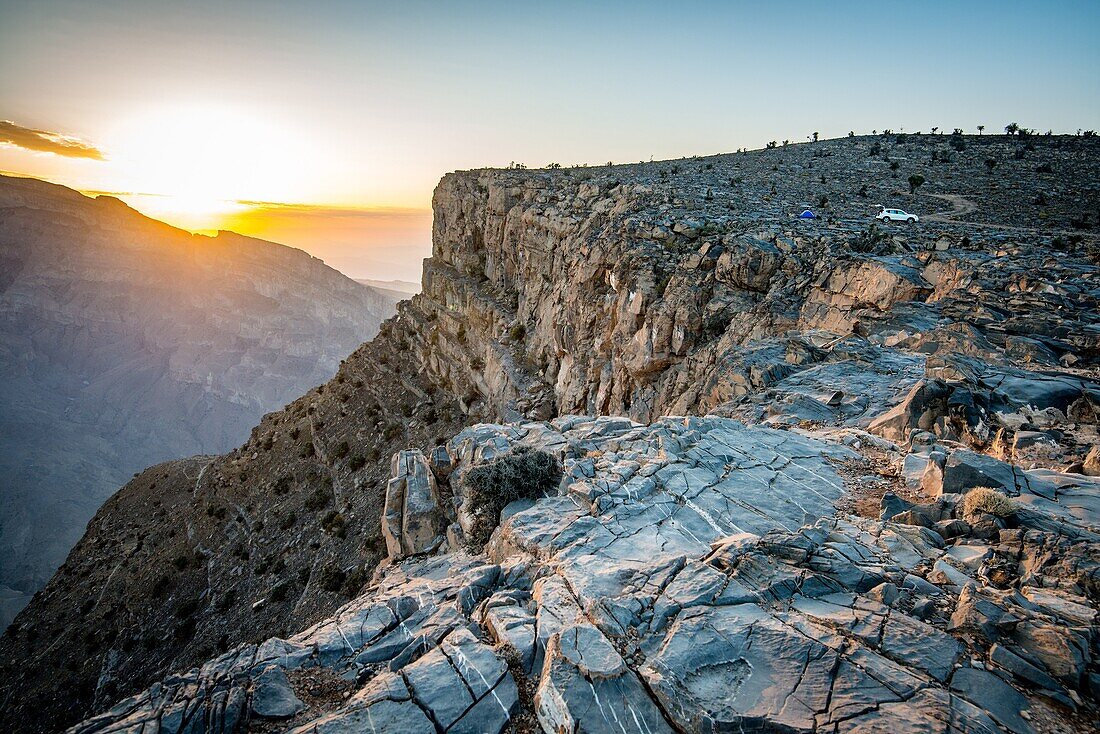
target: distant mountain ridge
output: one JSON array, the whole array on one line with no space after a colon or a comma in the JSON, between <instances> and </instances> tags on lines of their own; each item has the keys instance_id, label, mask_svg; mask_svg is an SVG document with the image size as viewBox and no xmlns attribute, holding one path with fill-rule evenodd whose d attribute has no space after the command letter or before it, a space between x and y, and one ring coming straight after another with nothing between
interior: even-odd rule
<instances>
[{"instance_id":1,"label":"distant mountain ridge","mask_svg":"<svg viewBox=\"0 0 1100 734\"><path fill-rule=\"evenodd\" d=\"M406 298L415 295L421 291L422 287L420 283L400 280L385 280L367 279L357 278L357 282L367 286L372 287L385 292L389 292L399 294Z\"/></svg>"},{"instance_id":2,"label":"distant mountain ridge","mask_svg":"<svg viewBox=\"0 0 1100 734\"><path fill-rule=\"evenodd\" d=\"M136 471L158 461L190 455L221 452L240 442L263 414L279 408L309 388L332 377L341 359L377 332L380 321L392 314L399 297L357 283L300 250L223 231L214 237L195 235L146 217L111 196L92 199L65 187L33 179L0 176L0 406L0 503L0 625L6 626L34 591L49 579L100 504Z\"/></svg>"}]
</instances>

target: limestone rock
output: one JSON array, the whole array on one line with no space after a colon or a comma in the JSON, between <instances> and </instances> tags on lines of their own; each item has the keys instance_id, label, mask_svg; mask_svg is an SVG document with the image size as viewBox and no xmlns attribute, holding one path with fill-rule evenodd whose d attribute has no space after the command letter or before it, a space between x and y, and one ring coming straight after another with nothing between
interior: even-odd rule
<instances>
[{"instance_id":1,"label":"limestone rock","mask_svg":"<svg viewBox=\"0 0 1100 734\"><path fill-rule=\"evenodd\" d=\"M422 452L416 449L396 453L392 460L392 477L387 484L385 508L382 527L390 558L398 560L407 556L427 552L438 546L442 542L441 533L442 514L438 502L438 490L428 462Z\"/></svg>"}]
</instances>

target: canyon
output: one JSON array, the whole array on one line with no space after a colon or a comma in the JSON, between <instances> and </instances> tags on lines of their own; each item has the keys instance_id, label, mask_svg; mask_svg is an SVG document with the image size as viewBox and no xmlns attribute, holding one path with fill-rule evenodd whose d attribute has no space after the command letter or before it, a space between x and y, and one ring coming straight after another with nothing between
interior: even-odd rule
<instances>
[{"instance_id":1,"label":"canyon","mask_svg":"<svg viewBox=\"0 0 1100 734\"><path fill-rule=\"evenodd\" d=\"M424 266L423 289L342 362L334 378L259 421L246 443L229 452L153 465L105 503L59 571L1 638L0 726L17 731L134 732L555 731L980 731L1091 731L1100 692L1100 313L1100 146L1093 137L890 135L862 136L702 158L589 168L481 170L447 174L434 192L433 254ZM873 223L879 204L921 214L916 225Z\"/></svg>"},{"instance_id":2,"label":"canyon","mask_svg":"<svg viewBox=\"0 0 1100 734\"><path fill-rule=\"evenodd\" d=\"M5 407L0 420L0 501L5 508L0 523L0 624L6 626L29 597L49 580L101 504L136 472L167 459L224 452L239 444L261 417L332 377L341 359L377 332L379 324L394 312L397 296L360 286L301 251L224 232L213 238L194 235L146 218L111 196L90 198L63 187L32 179L0 177L0 383L0 401Z\"/></svg>"}]
</instances>

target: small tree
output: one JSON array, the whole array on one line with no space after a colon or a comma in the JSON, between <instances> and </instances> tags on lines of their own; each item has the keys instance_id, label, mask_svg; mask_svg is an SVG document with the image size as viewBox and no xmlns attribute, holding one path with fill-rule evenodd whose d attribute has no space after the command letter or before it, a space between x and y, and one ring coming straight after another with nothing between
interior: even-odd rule
<instances>
[{"instance_id":1,"label":"small tree","mask_svg":"<svg viewBox=\"0 0 1100 734\"><path fill-rule=\"evenodd\" d=\"M1007 135L1015 135L1019 130L1019 126L1017 122L1012 122L1005 126L1004 130Z\"/></svg>"},{"instance_id":2,"label":"small tree","mask_svg":"<svg viewBox=\"0 0 1100 734\"><path fill-rule=\"evenodd\" d=\"M986 126L982 125L978 125L977 128L980 137Z\"/></svg>"},{"instance_id":3,"label":"small tree","mask_svg":"<svg viewBox=\"0 0 1100 734\"><path fill-rule=\"evenodd\" d=\"M990 158L984 161L984 165L985 165L990 175L994 169L997 165L997 160Z\"/></svg>"},{"instance_id":4,"label":"small tree","mask_svg":"<svg viewBox=\"0 0 1100 734\"><path fill-rule=\"evenodd\" d=\"M937 134L937 133L939 129L936 125L931 128L931 132L933 135Z\"/></svg>"},{"instance_id":5,"label":"small tree","mask_svg":"<svg viewBox=\"0 0 1100 734\"><path fill-rule=\"evenodd\" d=\"M900 168L900 164L896 161L892 161L889 166L890 170L894 172L895 172Z\"/></svg>"},{"instance_id":6,"label":"small tree","mask_svg":"<svg viewBox=\"0 0 1100 734\"><path fill-rule=\"evenodd\" d=\"M925 178L921 175L917 174L913 174L908 177L908 181L910 188L910 193L913 194L925 182Z\"/></svg>"},{"instance_id":7,"label":"small tree","mask_svg":"<svg viewBox=\"0 0 1100 734\"><path fill-rule=\"evenodd\" d=\"M812 135L813 139L813 142L818 142L819 138L819 132L814 131Z\"/></svg>"}]
</instances>

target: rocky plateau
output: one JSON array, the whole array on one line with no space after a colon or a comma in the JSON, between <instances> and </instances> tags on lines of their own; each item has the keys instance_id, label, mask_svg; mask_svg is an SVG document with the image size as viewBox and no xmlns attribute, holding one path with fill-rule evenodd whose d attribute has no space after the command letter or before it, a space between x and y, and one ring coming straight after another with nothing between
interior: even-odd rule
<instances>
[{"instance_id":1,"label":"rocky plateau","mask_svg":"<svg viewBox=\"0 0 1100 734\"><path fill-rule=\"evenodd\" d=\"M4 635L0 725L12 730L94 732L848 732L1094 732L1100 693L1100 242L1100 145L1092 137L892 135L863 136L697 159L594 168L472 171L446 175L436 190L432 258L424 264L423 289L342 365L335 379L264 419L237 451L149 468L105 504L60 571ZM917 224L872 225L876 203L918 213ZM794 219L807 206L822 218Z\"/></svg>"}]
</instances>

